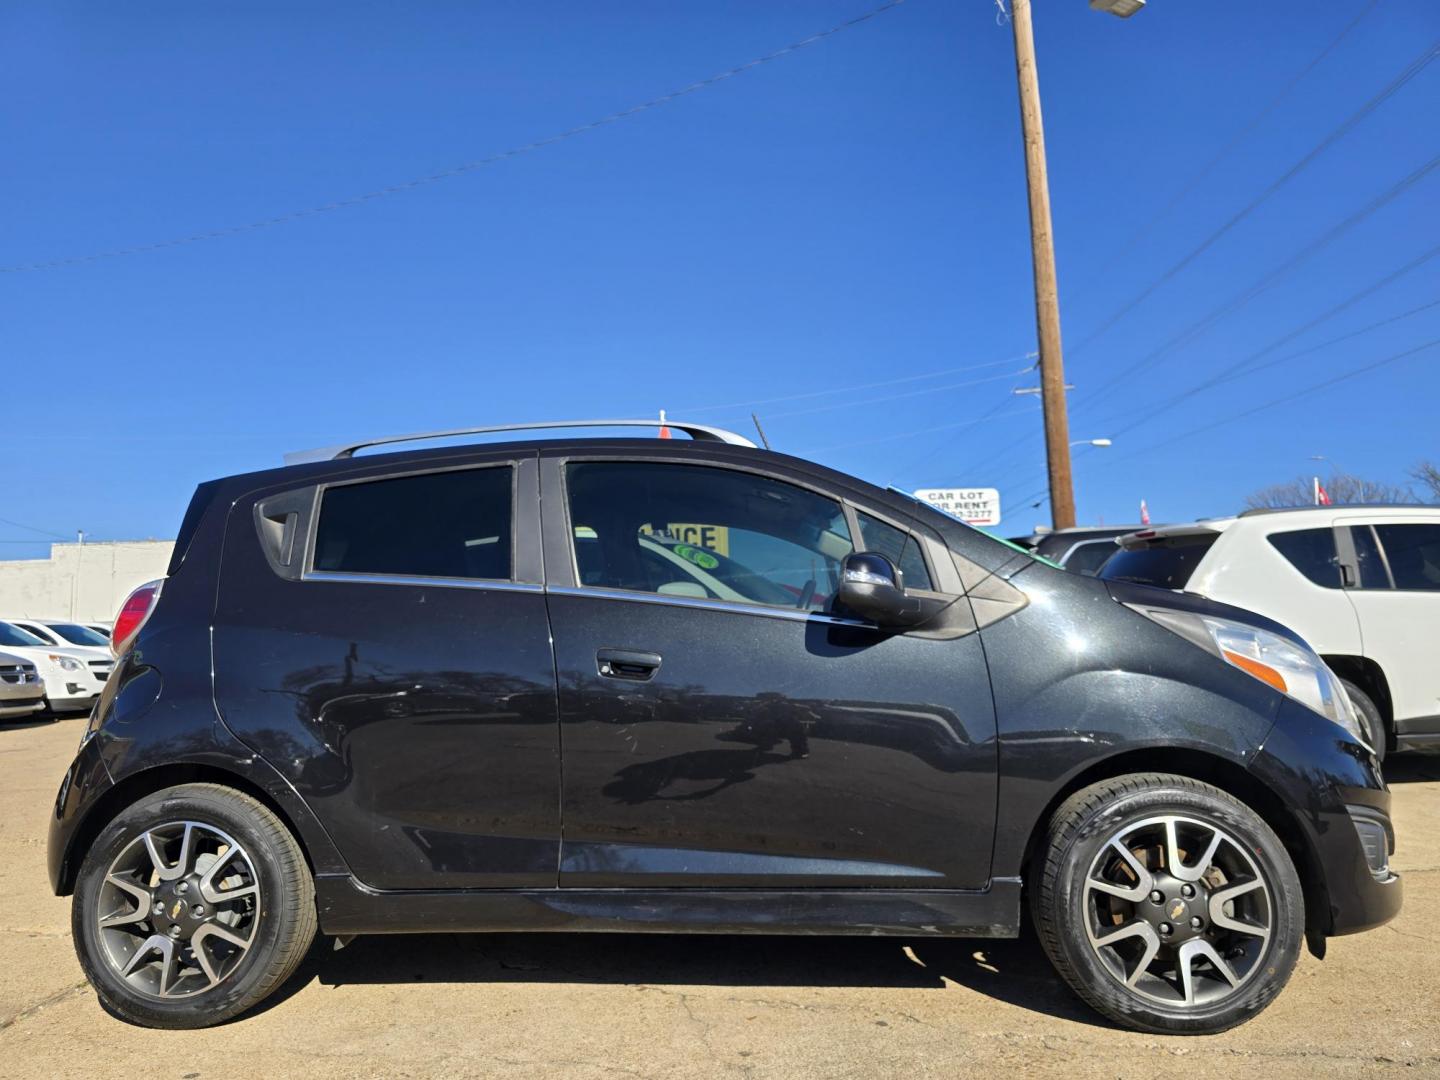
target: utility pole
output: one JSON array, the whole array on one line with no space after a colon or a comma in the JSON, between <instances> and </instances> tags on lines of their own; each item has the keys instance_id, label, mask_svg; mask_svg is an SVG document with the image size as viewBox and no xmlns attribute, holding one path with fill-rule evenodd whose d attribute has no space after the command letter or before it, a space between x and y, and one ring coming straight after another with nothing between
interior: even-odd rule
<instances>
[{"instance_id":1,"label":"utility pole","mask_svg":"<svg viewBox=\"0 0 1440 1080\"><path fill-rule=\"evenodd\" d=\"M1056 273L1042 118L1031 17L1031 0L1012 0L1011 9L1028 189L1041 391L1050 499L1053 526L1057 529L1076 525Z\"/></svg>"}]
</instances>

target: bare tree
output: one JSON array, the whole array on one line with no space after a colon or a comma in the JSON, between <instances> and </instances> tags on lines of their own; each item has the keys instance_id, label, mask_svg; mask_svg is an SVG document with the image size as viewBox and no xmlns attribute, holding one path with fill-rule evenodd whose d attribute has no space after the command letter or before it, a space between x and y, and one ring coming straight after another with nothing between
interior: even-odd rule
<instances>
[{"instance_id":1,"label":"bare tree","mask_svg":"<svg viewBox=\"0 0 1440 1080\"><path fill-rule=\"evenodd\" d=\"M1378 503L1382 504L1415 502L1415 494L1410 488L1366 479L1343 473L1334 473L1322 480L1322 485L1333 504ZM1314 504L1313 478L1301 476L1290 482L1270 486L1256 491L1247 496L1244 501L1246 508L1276 508L1309 506Z\"/></svg>"},{"instance_id":2,"label":"bare tree","mask_svg":"<svg viewBox=\"0 0 1440 1080\"><path fill-rule=\"evenodd\" d=\"M1410 474L1422 487L1422 497L1425 501L1433 503L1440 503L1440 467L1428 460L1420 462L1412 469Z\"/></svg>"}]
</instances>

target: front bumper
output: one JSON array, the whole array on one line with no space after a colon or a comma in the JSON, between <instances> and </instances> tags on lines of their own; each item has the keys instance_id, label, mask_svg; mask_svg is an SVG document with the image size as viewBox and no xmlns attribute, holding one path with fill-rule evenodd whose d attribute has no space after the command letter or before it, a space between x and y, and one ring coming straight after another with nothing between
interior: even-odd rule
<instances>
[{"instance_id":1,"label":"front bumper","mask_svg":"<svg viewBox=\"0 0 1440 1080\"><path fill-rule=\"evenodd\" d=\"M1332 722L1287 698L1279 711L1276 724L1250 767L1255 774L1285 800L1298 827L1305 850L1293 852L1306 879L1307 931L1312 935L1335 936L1363 931L1392 920L1402 908L1403 880L1388 868L1388 857L1394 850L1394 832L1390 817L1391 798L1372 753Z\"/></svg>"},{"instance_id":2,"label":"front bumper","mask_svg":"<svg viewBox=\"0 0 1440 1080\"><path fill-rule=\"evenodd\" d=\"M0 718L11 718L29 715L42 709L45 701L42 691L35 696L26 698L9 696L0 697ZM43 690L37 686L37 690Z\"/></svg>"}]
</instances>

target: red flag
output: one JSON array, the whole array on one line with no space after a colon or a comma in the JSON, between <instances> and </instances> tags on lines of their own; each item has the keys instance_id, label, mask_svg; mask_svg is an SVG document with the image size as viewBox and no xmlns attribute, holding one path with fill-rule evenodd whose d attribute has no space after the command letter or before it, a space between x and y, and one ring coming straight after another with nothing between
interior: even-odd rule
<instances>
[{"instance_id":1,"label":"red flag","mask_svg":"<svg viewBox=\"0 0 1440 1080\"><path fill-rule=\"evenodd\" d=\"M1140 502L1140 520L1142 525L1148 526L1151 521L1146 502L1143 498Z\"/></svg>"},{"instance_id":2,"label":"red flag","mask_svg":"<svg viewBox=\"0 0 1440 1080\"><path fill-rule=\"evenodd\" d=\"M658 435L662 439L670 439L672 436L669 428L665 425L666 415L665 410L659 410L660 425Z\"/></svg>"},{"instance_id":3,"label":"red flag","mask_svg":"<svg viewBox=\"0 0 1440 1080\"><path fill-rule=\"evenodd\" d=\"M1314 501L1316 506L1325 505L1332 505L1332 501L1328 493L1320 482L1317 476L1314 479Z\"/></svg>"}]
</instances>

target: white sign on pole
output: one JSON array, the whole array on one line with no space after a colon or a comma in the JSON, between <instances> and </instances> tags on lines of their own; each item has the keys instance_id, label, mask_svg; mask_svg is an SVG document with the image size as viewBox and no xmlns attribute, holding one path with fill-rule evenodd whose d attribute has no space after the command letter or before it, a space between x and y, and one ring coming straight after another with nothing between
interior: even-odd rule
<instances>
[{"instance_id":1,"label":"white sign on pole","mask_svg":"<svg viewBox=\"0 0 1440 1080\"><path fill-rule=\"evenodd\" d=\"M998 488L936 488L915 490L914 497L969 524L977 526L997 526L1001 520L1000 498Z\"/></svg>"}]
</instances>

